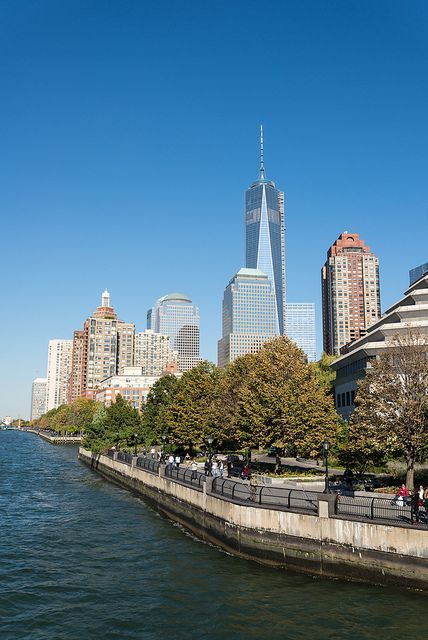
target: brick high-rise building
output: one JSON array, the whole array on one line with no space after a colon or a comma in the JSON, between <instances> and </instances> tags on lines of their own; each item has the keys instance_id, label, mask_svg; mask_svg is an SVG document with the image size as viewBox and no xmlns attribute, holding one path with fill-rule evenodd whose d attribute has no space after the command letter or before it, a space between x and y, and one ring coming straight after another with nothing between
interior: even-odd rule
<instances>
[{"instance_id":1,"label":"brick high-rise building","mask_svg":"<svg viewBox=\"0 0 428 640\"><path fill-rule=\"evenodd\" d=\"M68 403L70 404L78 397L82 396L85 385L85 370L84 366L85 358L85 332L81 330L74 331L73 339L72 358L71 371L69 380L68 399Z\"/></svg>"},{"instance_id":2,"label":"brick high-rise building","mask_svg":"<svg viewBox=\"0 0 428 640\"><path fill-rule=\"evenodd\" d=\"M125 367L132 367L134 364L134 353L135 331L135 323L127 323L122 321L118 321L117 328L117 374L121 376Z\"/></svg>"},{"instance_id":3,"label":"brick high-rise building","mask_svg":"<svg viewBox=\"0 0 428 640\"><path fill-rule=\"evenodd\" d=\"M324 350L327 354L336 355L344 345L365 335L367 330L381 315L380 299L379 266L378 258L371 252L369 247L359 238L358 234L343 232L328 250L326 262L322 269L323 334L324 340Z\"/></svg>"},{"instance_id":4,"label":"brick high-rise building","mask_svg":"<svg viewBox=\"0 0 428 640\"><path fill-rule=\"evenodd\" d=\"M83 331L76 331L74 335L72 366L69 383L68 401L72 402L76 397L83 396L90 398L95 398L95 391L104 379L122 372L124 367L133 365L135 325L131 323L126 323L118 320L116 312L110 304L110 295L108 291L103 291L101 304L85 322Z\"/></svg>"}]
</instances>

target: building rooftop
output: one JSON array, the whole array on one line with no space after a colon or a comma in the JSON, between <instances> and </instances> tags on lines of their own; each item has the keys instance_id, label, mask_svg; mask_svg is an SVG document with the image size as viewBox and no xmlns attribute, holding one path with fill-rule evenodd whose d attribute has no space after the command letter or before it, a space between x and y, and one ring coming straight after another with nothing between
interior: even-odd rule
<instances>
[{"instance_id":1,"label":"building rooftop","mask_svg":"<svg viewBox=\"0 0 428 640\"><path fill-rule=\"evenodd\" d=\"M188 296L182 293L175 292L164 296L158 299L157 303L162 303L166 301L174 301L187 302L191 303L192 301Z\"/></svg>"},{"instance_id":2,"label":"building rooftop","mask_svg":"<svg viewBox=\"0 0 428 640\"><path fill-rule=\"evenodd\" d=\"M236 276L251 277L261 277L266 278L268 277L266 273L265 273L259 269L246 268L242 268L237 272Z\"/></svg>"}]
</instances>

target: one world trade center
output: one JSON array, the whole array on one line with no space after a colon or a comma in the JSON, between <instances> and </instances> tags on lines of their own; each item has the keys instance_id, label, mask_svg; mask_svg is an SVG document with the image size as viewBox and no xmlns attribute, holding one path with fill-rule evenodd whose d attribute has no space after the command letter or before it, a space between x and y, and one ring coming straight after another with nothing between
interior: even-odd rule
<instances>
[{"instance_id":1,"label":"one world trade center","mask_svg":"<svg viewBox=\"0 0 428 640\"><path fill-rule=\"evenodd\" d=\"M285 297L286 293L285 274L285 235L284 212L284 193L277 189L274 182L265 178L263 137L263 131L261 127L260 148L260 170L259 179L250 186L245 195L246 258L246 267L263 271L269 278L274 288L276 303L277 331L279 335L285 335Z\"/></svg>"}]
</instances>

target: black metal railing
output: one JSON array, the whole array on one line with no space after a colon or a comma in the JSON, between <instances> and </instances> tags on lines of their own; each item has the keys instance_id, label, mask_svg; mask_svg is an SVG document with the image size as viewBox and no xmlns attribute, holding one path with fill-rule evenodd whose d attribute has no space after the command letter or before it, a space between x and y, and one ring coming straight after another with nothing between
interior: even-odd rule
<instances>
[{"instance_id":1,"label":"black metal railing","mask_svg":"<svg viewBox=\"0 0 428 640\"><path fill-rule=\"evenodd\" d=\"M133 457L134 456L130 453L120 451L118 452L117 453L117 460L121 462L125 462L127 464L132 465Z\"/></svg>"},{"instance_id":2,"label":"black metal railing","mask_svg":"<svg viewBox=\"0 0 428 640\"><path fill-rule=\"evenodd\" d=\"M321 494L317 492L294 489L288 489L271 485L252 486L248 483L236 482L232 480L217 477L213 479L212 492L237 502L243 502L252 501L254 504L275 507L279 509L288 509L294 511L299 511L309 513L318 513L318 499Z\"/></svg>"},{"instance_id":3,"label":"black metal railing","mask_svg":"<svg viewBox=\"0 0 428 640\"><path fill-rule=\"evenodd\" d=\"M154 459L142 456L139 456L136 461L136 466L152 473L158 474L159 469L160 465L159 461Z\"/></svg>"},{"instance_id":4,"label":"black metal railing","mask_svg":"<svg viewBox=\"0 0 428 640\"><path fill-rule=\"evenodd\" d=\"M411 500L404 501L393 498L357 496L337 495L335 505L335 514L366 520L378 520L408 524L428 524L427 507L415 507Z\"/></svg>"},{"instance_id":5,"label":"black metal railing","mask_svg":"<svg viewBox=\"0 0 428 640\"><path fill-rule=\"evenodd\" d=\"M290 489L274 485L261 484L253 486L248 482L241 482L217 476L213 479L211 492L227 500L237 503L246 504L250 502L255 506L262 506L280 510L317 515L320 497L325 497L323 493L298 489ZM417 508L410 499L406 501L376 496L362 496L348 495L341 493L336 496L334 506L335 515L353 520L387 522L394 523L400 525L424 527L428 525L428 504ZM168 464L165 468L165 476L200 490L207 479L205 474L183 466L178 467ZM138 456L135 462L136 466L154 474L158 474L161 461L142 456ZM106 455L113 459L117 453L117 460L132 465L133 454L109 449Z\"/></svg>"},{"instance_id":6,"label":"black metal railing","mask_svg":"<svg viewBox=\"0 0 428 640\"><path fill-rule=\"evenodd\" d=\"M173 464L168 464L165 469L165 476L183 483L191 485L200 488L205 481L206 483L206 477L204 474L190 468L181 466L177 467L172 465Z\"/></svg>"}]
</instances>

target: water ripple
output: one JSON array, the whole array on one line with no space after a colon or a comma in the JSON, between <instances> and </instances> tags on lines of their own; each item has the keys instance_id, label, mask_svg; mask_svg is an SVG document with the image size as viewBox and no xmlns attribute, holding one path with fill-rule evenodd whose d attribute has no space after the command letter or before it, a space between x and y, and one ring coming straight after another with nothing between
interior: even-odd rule
<instances>
[{"instance_id":1,"label":"water ripple","mask_svg":"<svg viewBox=\"0 0 428 640\"><path fill-rule=\"evenodd\" d=\"M400 640L408 636L421 637L420 628L428 601L424 594L323 579L271 569L235 558L195 539L181 528L154 512L138 497L104 480L76 460L77 451L74 446L53 446L30 434L9 431L0 433L0 511L1 525L0 552L0 640L97 640L158 639L170 636L177 640L192 638L215 640L231 636L235 640L267 639L304 640Z\"/></svg>"}]
</instances>

